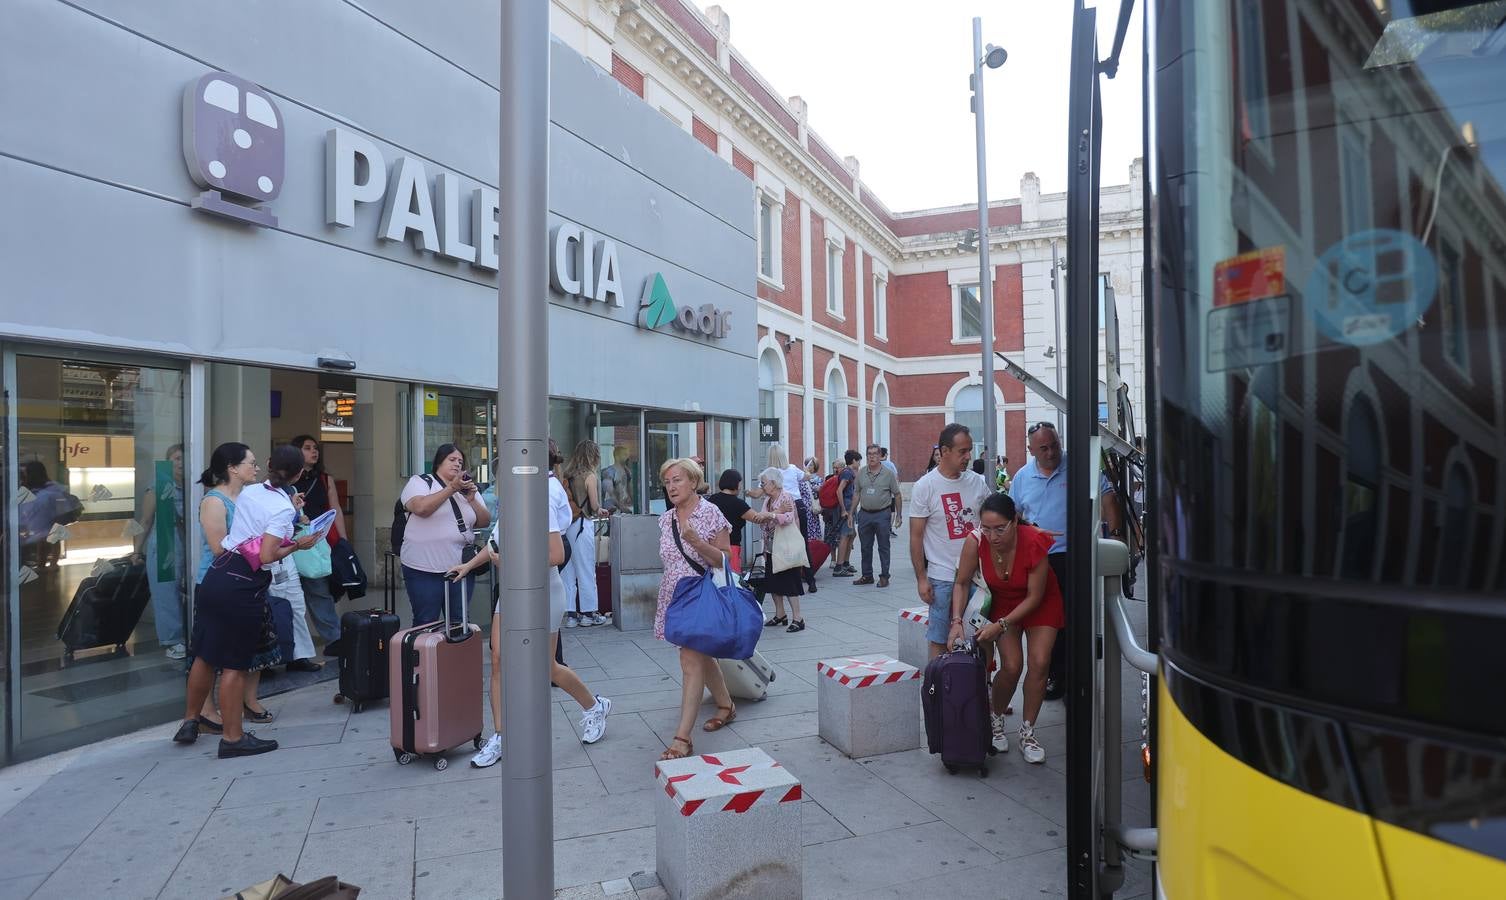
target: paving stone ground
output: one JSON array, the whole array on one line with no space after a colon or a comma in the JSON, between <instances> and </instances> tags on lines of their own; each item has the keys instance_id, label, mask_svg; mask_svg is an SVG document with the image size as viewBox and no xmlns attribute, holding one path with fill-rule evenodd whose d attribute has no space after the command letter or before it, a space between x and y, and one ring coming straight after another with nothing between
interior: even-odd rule
<instances>
[{"instance_id":1,"label":"paving stone ground","mask_svg":"<svg viewBox=\"0 0 1506 900\"><path fill-rule=\"evenodd\" d=\"M426 763L396 766L389 744L387 708L379 704L357 715L332 701L333 684L319 684L267 699L278 720L256 733L281 741L282 750L250 759L218 761L212 737L186 748L170 743L174 723L0 772L0 898L217 898L282 872L300 880L332 873L362 887L363 900L501 897L500 769L470 769L468 744L442 773ZM822 572L818 593L805 599L806 632L767 631L759 647L779 672L765 702L740 704L737 720L718 734L695 733L698 753L758 745L803 781L804 896L821 900L942 897L1001 898L1061 896L1065 869L1065 736L1061 703L1046 703L1036 730L1049 759L1032 767L1014 751L995 758L988 778L949 774L921 749L853 762L817 737L815 662L826 657L895 651L897 610L918 604L902 535L894 548L894 580L890 588L858 587ZM560 898L663 898L655 871L653 762L673 734L678 712L680 672L675 650L646 633L623 633L610 626L564 631L566 657L592 689L615 700L606 737L589 748L578 741L578 706L557 689L553 697L555 875ZM1125 773L1138 773L1139 679L1125 675L1123 765ZM1148 824L1151 795L1142 779L1126 782L1125 801L1129 824ZM1123 897L1149 897L1150 881L1145 865L1131 864ZM1143 634L1144 603L1129 604ZM700 720L713 713L708 697Z\"/></svg>"}]
</instances>

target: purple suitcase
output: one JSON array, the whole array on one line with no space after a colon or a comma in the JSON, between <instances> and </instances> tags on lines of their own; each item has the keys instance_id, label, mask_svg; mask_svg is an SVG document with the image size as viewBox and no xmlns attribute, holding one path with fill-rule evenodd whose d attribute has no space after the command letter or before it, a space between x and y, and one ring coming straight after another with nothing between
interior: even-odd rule
<instances>
[{"instance_id":1,"label":"purple suitcase","mask_svg":"<svg viewBox=\"0 0 1506 900\"><path fill-rule=\"evenodd\" d=\"M982 777L987 777L987 759L993 752L985 665L977 648L970 643L965 647L940 654L927 665L922 684L922 703L929 753L940 754L947 771L955 774L959 767L978 768Z\"/></svg>"},{"instance_id":2,"label":"purple suitcase","mask_svg":"<svg viewBox=\"0 0 1506 900\"><path fill-rule=\"evenodd\" d=\"M479 626L468 623L468 601L462 581L463 621L452 623L449 619L449 584L447 580L443 620L397 632L392 641L393 652L389 654L391 743L398 763L406 765L419 756L436 754L435 769L443 770L449 765L444 753L468 741L479 749L483 722L483 650Z\"/></svg>"}]
</instances>

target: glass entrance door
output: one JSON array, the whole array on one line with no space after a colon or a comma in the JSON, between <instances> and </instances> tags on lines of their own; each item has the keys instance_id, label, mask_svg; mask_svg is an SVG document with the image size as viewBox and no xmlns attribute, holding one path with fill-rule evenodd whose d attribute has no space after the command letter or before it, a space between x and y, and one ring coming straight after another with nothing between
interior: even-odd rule
<instances>
[{"instance_id":1,"label":"glass entrance door","mask_svg":"<svg viewBox=\"0 0 1506 900\"><path fill-rule=\"evenodd\" d=\"M645 414L645 481L647 489L647 513L662 513L667 507L659 474L660 467L670 459L689 457L703 457L707 421L702 417L651 411Z\"/></svg>"},{"instance_id":2,"label":"glass entrance door","mask_svg":"<svg viewBox=\"0 0 1506 900\"><path fill-rule=\"evenodd\" d=\"M15 353L7 355L6 375L13 402L7 419L4 522L7 562L4 585L10 627L7 658L13 677L9 714L12 758L30 758L169 719L182 705L189 569L185 551L188 492L183 464L185 374L180 369Z\"/></svg>"}]
</instances>

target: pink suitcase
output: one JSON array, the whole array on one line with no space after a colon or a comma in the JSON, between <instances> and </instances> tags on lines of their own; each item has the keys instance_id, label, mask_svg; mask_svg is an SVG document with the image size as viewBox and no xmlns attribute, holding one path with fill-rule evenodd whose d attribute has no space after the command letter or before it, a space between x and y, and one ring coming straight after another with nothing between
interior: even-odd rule
<instances>
[{"instance_id":1,"label":"pink suitcase","mask_svg":"<svg viewBox=\"0 0 1506 900\"><path fill-rule=\"evenodd\" d=\"M468 622L468 601L462 581L462 603L465 619L452 624L449 619L450 582L446 581L445 620L397 632L390 645L396 651L389 654L391 743L398 763L405 765L422 755L436 754L435 768L442 771L449 765L444 753L468 741L479 749L483 724L483 643L479 627Z\"/></svg>"}]
</instances>

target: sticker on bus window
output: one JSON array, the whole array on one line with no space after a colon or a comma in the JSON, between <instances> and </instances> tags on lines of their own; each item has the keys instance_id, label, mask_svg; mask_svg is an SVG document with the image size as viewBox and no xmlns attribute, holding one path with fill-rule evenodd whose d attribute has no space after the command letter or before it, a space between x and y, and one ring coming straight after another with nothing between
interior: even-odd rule
<instances>
[{"instance_id":1,"label":"sticker on bus window","mask_svg":"<svg viewBox=\"0 0 1506 900\"><path fill-rule=\"evenodd\" d=\"M1348 236L1321 253L1306 284L1305 302L1319 330L1335 341L1356 346L1373 345L1396 337L1414 324L1432 306L1438 286L1437 264L1427 247L1410 234L1390 229L1375 229Z\"/></svg>"},{"instance_id":2,"label":"sticker on bus window","mask_svg":"<svg viewBox=\"0 0 1506 900\"><path fill-rule=\"evenodd\" d=\"M1233 304L1209 310L1207 317L1207 371L1214 372L1265 365L1281 361L1291 355L1291 297L1287 295Z\"/></svg>"},{"instance_id":3,"label":"sticker on bus window","mask_svg":"<svg viewBox=\"0 0 1506 900\"><path fill-rule=\"evenodd\" d=\"M1285 247L1276 246L1245 253L1216 263L1214 267L1213 304L1215 308L1287 294L1285 279Z\"/></svg>"}]
</instances>

